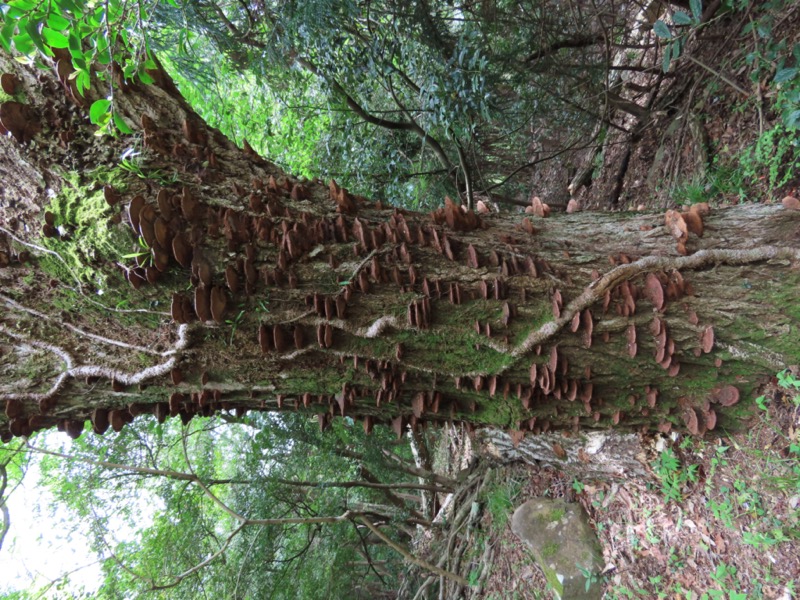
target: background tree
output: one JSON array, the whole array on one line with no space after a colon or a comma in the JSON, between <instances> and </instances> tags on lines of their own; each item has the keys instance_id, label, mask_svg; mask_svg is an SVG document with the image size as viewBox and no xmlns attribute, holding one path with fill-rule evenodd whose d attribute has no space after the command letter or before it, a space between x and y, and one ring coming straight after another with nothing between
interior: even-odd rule
<instances>
[{"instance_id":1,"label":"background tree","mask_svg":"<svg viewBox=\"0 0 800 600\"><path fill-rule=\"evenodd\" d=\"M469 204L477 197L522 202L520 195L527 183L521 177L542 161L569 153L573 162L580 160L576 150L599 147L598 137L606 131L617 108L634 110L620 100L621 72L642 70L638 65L627 66L626 47L641 48L640 31L628 25L639 6L625 4L611 11L555 3L490 3L453 5L441 2L345 4L313 3L283 4L262 3L250 10L226 3L191 3L178 9L166 5L156 10L154 18L162 27L151 32L153 45L180 60L185 83L211 80L195 61L173 51L174 31L180 31L184 52L228 61L230 70L217 70L213 77L235 81L243 71L262 81L267 95L277 100L269 110L287 126L301 121L307 145L316 145L313 174L336 177L360 193L404 200L420 207L427 196L462 195ZM297 130L250 127L250 141L267 155L280 157ZM566 204L566 174L558 197L550 201ZM604 96L600 111L586 100ZM309 133L307 124L322 118L321 126Z\"/></svg>"}]
</instances>

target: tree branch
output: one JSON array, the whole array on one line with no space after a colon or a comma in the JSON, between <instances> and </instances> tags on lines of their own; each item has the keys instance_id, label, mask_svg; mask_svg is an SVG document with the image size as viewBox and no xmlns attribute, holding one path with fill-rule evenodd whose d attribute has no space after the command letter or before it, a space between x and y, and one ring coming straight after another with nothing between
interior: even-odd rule
<instances>
[{"instance_id":1,"label":"tree branch","mask_svg":"<svg viewBox=\"0 0 800 600\"><path fill-rule=\"evenodd\" d=\"M556 41L549 45L533 52L523 59L526 64L540 59L555 53L562 49L569 48L578 48L591 46L603 41L604 37L600 35L583 34L579 34L574 37Z\"/></svg>"},{"instance_id":2,"label":"tree branch","mask_svg":"<svg viewBox=\"0 0 800 600\"><path fill-rule=\"evenodd\" d=\"M2 523L0 523L0 551L2 548L5 537L10 528L10 514L6 504L4 493L7 486L7 470L5 464L0 464L0 512L2 512Z\"/></svg>"},{"instance_id":3,"label":"tree branch","mask_svg":"<svg viewBox=\"0 0 800 600\"><path fill-rule=\"evenodd\" d=\"M370 477L364 474L366 481L336 482L323 482L299 481L277 478L267 478L266 481L299 487L330 488L353 488L360 487L381 490L406 489L429 491L437 493L449 493L453 488L447 488L434 485L402 482L389 484L381 483L373 476ZM362 467L362 473L370 473L366 469Z\"/></svg>"},{"instance_id":4,"label":"tree branch","mask_svg":"<svg viewBox=\"0 0 800 600\"><path fill-rule=\"evenodd\" d=\"M365 109L351 96L345 90L335 79L329 78L322 74L316 66L306 59L298 57L294 59L302 66L319 77L326 80L336 93L343 97L349 108L363 120L371 124L390 130L401 130L413 132L430 146L444 168L452 171L452 165L440 143L432 137L414 121L393 121L377 117L371 114Z\"/></svg>"},{"instance_id":5,"label":"tree branch","mask_svg":"<svg viewBox=\"0 0 800 600\"><path fill-rule=\"evenodd\" d=\"M464 586L468 585L468 581L462 577L454 573L447 571L416 557L403 547L392 540L387 536L368 519L363 516L359 516L358 520L368 527L370 531L390 547L402 555L407 561L438 575L444 577Z\"/></svg>"}]
</instances>

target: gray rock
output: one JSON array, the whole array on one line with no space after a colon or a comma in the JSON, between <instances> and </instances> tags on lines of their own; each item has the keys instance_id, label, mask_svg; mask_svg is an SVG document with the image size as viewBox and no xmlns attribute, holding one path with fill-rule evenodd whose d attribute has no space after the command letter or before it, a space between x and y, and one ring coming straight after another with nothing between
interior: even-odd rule
<instances>
[{"instance_id":1,"label":"gray rock","mask_svg":"<svg viewBox=\"0 0 800 600\"><path fill-rule=\"evenodd\" d=\"M548 581L558 596L564 600L599 600L602 596L602 586L599 580L599 573L603 567L601 546L580 505L555 499L535 498L518 507L512 518L512 531L530 547L537 562L543 570ZM591 586L586 590L587 572L598 576L594 582L590 577Z\"/></svg>"}]
</instances>

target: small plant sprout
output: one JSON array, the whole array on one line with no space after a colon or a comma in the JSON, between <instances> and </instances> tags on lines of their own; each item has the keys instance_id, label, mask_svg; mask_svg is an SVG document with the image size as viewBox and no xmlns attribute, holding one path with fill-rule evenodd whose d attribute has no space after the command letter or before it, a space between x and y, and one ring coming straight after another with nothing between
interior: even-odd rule
<instances>
[{"instance_id":1,"label":"small plant sprout","mask_svg":"<svg viewBox=\"0 0 800 600\"><path fill-rule=\"evenodd\" d=\"M243 318L245 313L245 309L241 309L233 319L226 319L225 323L231 325L231 332L228 344L230 347L233 343L233 339L237 329Z\"/></svg>"}]
</instances>

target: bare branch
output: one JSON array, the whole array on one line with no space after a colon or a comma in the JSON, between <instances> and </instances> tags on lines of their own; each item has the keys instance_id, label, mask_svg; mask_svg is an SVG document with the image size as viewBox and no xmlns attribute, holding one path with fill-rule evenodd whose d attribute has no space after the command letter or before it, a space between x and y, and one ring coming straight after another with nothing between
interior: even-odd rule
<instances>
[{"instance_id":1,"label":"bare branch","mask_svg":"<svg viewBox=\"0 0 800 600\"><path fill-rule=\"evenodd\" d=\"M533 52L523 59L526 63L535 61L555 53L562 49L569 48L581 48L591 46L599 43L604 40L603 36L587 34L579 34L574 37L556 41L549 45Z\"/></svg>"},{"instance_id":2,"label":"bare branch","mask_svg":"<svg viewBox=\"0 0 800 600\"><path fill-rule=\"evenodd\" d=\"M395 542L388 537L367 518L359 515L358 520L366 525L370 530L374 534L390 547L402 555L407 561L438 575L444 577L464 586L468 585L467 580L457 574L447 571L425 561L413 555L405 548Z\"/></svg>"}]
</instances>

